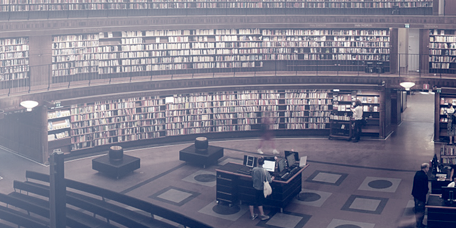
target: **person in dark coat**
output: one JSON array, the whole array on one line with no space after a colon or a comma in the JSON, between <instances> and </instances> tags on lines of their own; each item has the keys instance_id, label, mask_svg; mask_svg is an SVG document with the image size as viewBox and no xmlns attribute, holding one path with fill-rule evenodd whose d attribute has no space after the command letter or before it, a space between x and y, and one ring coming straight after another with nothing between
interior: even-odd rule
<instances>
[{"instance_id":1,"label":"person in dark coat","mask_svg":"<svg viewBox=\"0 0 456 228\"><path fill-rule=\"evenodd\" d=\"M414 198L415 207L416 227L419 228L423 228L426 226L422 224L425 213L425 208L426 198L429 190L428 183L428 178L427 173L429 170L429 164L424 162L421 166L421 170L417 171L415 174L413 182L412 194Z\"/></svg>"}]
</instances>

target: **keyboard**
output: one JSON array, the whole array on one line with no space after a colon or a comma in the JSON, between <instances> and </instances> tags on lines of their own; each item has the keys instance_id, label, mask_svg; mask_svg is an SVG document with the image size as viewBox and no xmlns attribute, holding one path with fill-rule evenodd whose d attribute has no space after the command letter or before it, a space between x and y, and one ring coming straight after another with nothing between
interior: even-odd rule
<instances>
[{"instance_id":1,"label":"keyboard","mask_svg":"<svg viewBox=\"0 0 456 228\"><path fill-rule=\"evenodd\" d=\"M281 177L279 177L283 180L288 180L292 175L288 172L284 173L286 174L281 175Z\"/></svg>"},{"instance_id":2,"label":"keyboard","mask_svg":"<svg viewBox=\"0 0 456 228\"><path fill-rule=\"evenodd\" d=\"M291 175L293 175L299 171L299 167L296 166L294 167L290 170Z\"/></svg>"},{"instance_id":3,"label":"keyboard","mask_svg":"<svg viewBox=\"0 0 456 228\"><path fill-rule=\"evenodd\" d=\"M237 170L238 173L250 175L251 173L252 168L248 167L242 167Z\"/></svg>"}]
</instances>

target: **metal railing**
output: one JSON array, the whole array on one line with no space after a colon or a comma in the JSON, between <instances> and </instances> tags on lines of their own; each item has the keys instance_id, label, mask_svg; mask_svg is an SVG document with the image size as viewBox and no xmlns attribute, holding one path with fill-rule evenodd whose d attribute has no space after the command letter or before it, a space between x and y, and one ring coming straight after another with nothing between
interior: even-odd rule
<instances>
[{"instance_id":1,"label":"metal railing","mask_svg":"<svg viewBox=\"0 0 456 228\"><path fill-rule=\"evenodd\" d=\"M314 76L355 77L408 77L427 78L456 79L456 63L448 63L448 69L440 69L432 68L433 62L429 63L429 55L407 54L397 54L397 64L391 61L358 60L257 60L248 62L251 66L241 67L217 68L215 63L210 68L194 69L190 68L184 69L171 69L151 71L126 72L107 74L98 74L98 67L94 67L94 72L84 73L80 73L64 76L53 76L52 65L47 65L31 66L28 73L29 77L24 79L4 81L0 81L0 96L9 96L13 94L19 94L90 86L152 81L206 78L240 77L277 76ZM234 65L240 62L225 62ZM188 63L189 67L196 63Z\"/></svg>"}]
</instances>

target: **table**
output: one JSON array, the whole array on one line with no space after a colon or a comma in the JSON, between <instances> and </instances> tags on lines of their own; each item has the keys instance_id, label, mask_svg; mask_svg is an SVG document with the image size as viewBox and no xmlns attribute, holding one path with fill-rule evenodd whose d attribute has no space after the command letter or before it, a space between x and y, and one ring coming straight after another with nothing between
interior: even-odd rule
<instances>
[{"instance_id":1,"label":"table","mask_svg":"<svg viewBox=\"0 0 456 228\"><path fill-rule=\"evenodd\" d=\"M255 197L255 190L253 187L252 179L250 175L243 174L236 172L244 165L233 163L228 163L216 170L217 181L216 188L216 200L218 203L223 202L230 205L240 203L249 203ZM286 181L280 180L274 180L271 184L273 191L271 196L266 197L265 206L275 207L279 207L281 213L285 207L290 203L292 199L300 193L302 188L302 171L308 167L308 164L302 168Z\"/></svg>"},{"instance_id":2,"label":"table","mask_svg":"<svg viewBox=\"0 0 456 228\"><path fill-rule=\"evenodd\" d=\"M107 155L92 159L92 168L107 175L118 179L135 170L140 168L140 159L132 156L127 155L123 155L123 159L119 161L110 160L108 155Z\"/></svg>"},{"instance_id":3,"label":"table","mask_svg":"<svg viewBox=\"0 0 456 228\"><path fill-rule=\"evenodd\" d=\"M436 194L430 194L428 200L426 207L428 211L427 220L427 227L429 228L456 227L456 204L450 205L446 205L444 201L440 197L440 195Z\"/></svg>"},{"instance_id":4,"label":"table","mask_svg":"<svg viewBox=\"0 0 456 228\"><path fill-rule=\"evenodd\" d=\"M186 161L194 164L201 165L205 168L207 166L213 164L217 164L218 159L222 158L223 156L223 148L221 147L213 146L209 145L207 151L203 152L196 151L195 145L192 145L186 148L185 148L179 152L179 160Z\"/></svg>"}]
</instances>

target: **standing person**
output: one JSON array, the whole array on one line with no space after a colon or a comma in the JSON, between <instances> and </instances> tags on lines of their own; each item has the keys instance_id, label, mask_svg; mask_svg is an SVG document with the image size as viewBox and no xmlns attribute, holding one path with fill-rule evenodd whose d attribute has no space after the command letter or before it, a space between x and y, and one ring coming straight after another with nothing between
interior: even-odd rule
<instances>
[{"instance_id":1,"label":"standing person","mask_svg":"<svg viewBox=\"0 0 456 228\"><path fill-rule=\"evenodd\" d=\"M355 120L354 127L354 138L353 142L355 143L359 141L362 130L361 131L362 126L363 112L362 107L362 103L358 98L355 102L355 103L352 110L353 114L353 119Z\"/></svg>"},{"instance_id":2,"label":"standing person","mask_svg":"<svg viewBox=\"0 0 456 228\"><path fill-rule=\"evenodd\" d=\"M258 160L258 166L252 169L252 176L253 186L255 190L255 195L254 202L249 205L250 212L251 216L251 220L255 220L258 216L259 215L254 213L254 206L257 206L259 211L260 215L259 214L261 220L265 220L269 219L269 216L264 214L263 205L263 203L265 199L263 191L264 185L264 181L266 181L267 180L270 184L274 178L269 173L269 172L262 168L262 167L264 163L264 157L260 157Z\"/></svg>"},{"instance_id":3,"label":"standing person","mask_svg":"<svg viewBox=\"0 0 456 228\"><path fill-rule=\"evenodd\" d=\"M449 137L449 144L447 145L453 145L455 133L456 133L455 126L454 126L456 123L453 123L452 118L453 120L452 116L454 115L455 110L453 107L452 103L448 103L448 106L446 110L445 110L447 117L447 133Z\"/></svg>"},{"instance_id":4,"label":"standing person","mask_svg":"<svg viewBox=\"0 0 456 228\"><path fill-rule=\"evenodd\" d=\"M424 228L425 226L422 222L424 217L425 211L425 209L426 197L429 190L428 183L428 178L427 173L429 170L429 164L424 162L421 166L421 170L416 172L413 182L412 194L414 198L415 206L414 210L416 219L416 227L419 228Z\"/></svg>"},{"instance_id":5,"label":"standing person","mask_svg":"<svg viewBox=\"0 0 456 228\"><path fill-rule=\"evenodd\" d=\"M260 126L261 136L260 135L261 140L259 145L258 146L257 151L259 154L263 154L262 148L265 142L269 142L274 154L278 154L279 153L276 149L275 145L273 132L271 129L271 124L272 122L270 118L268 113L263 113L262 122Z\"/></svg>"}]
</instances>

